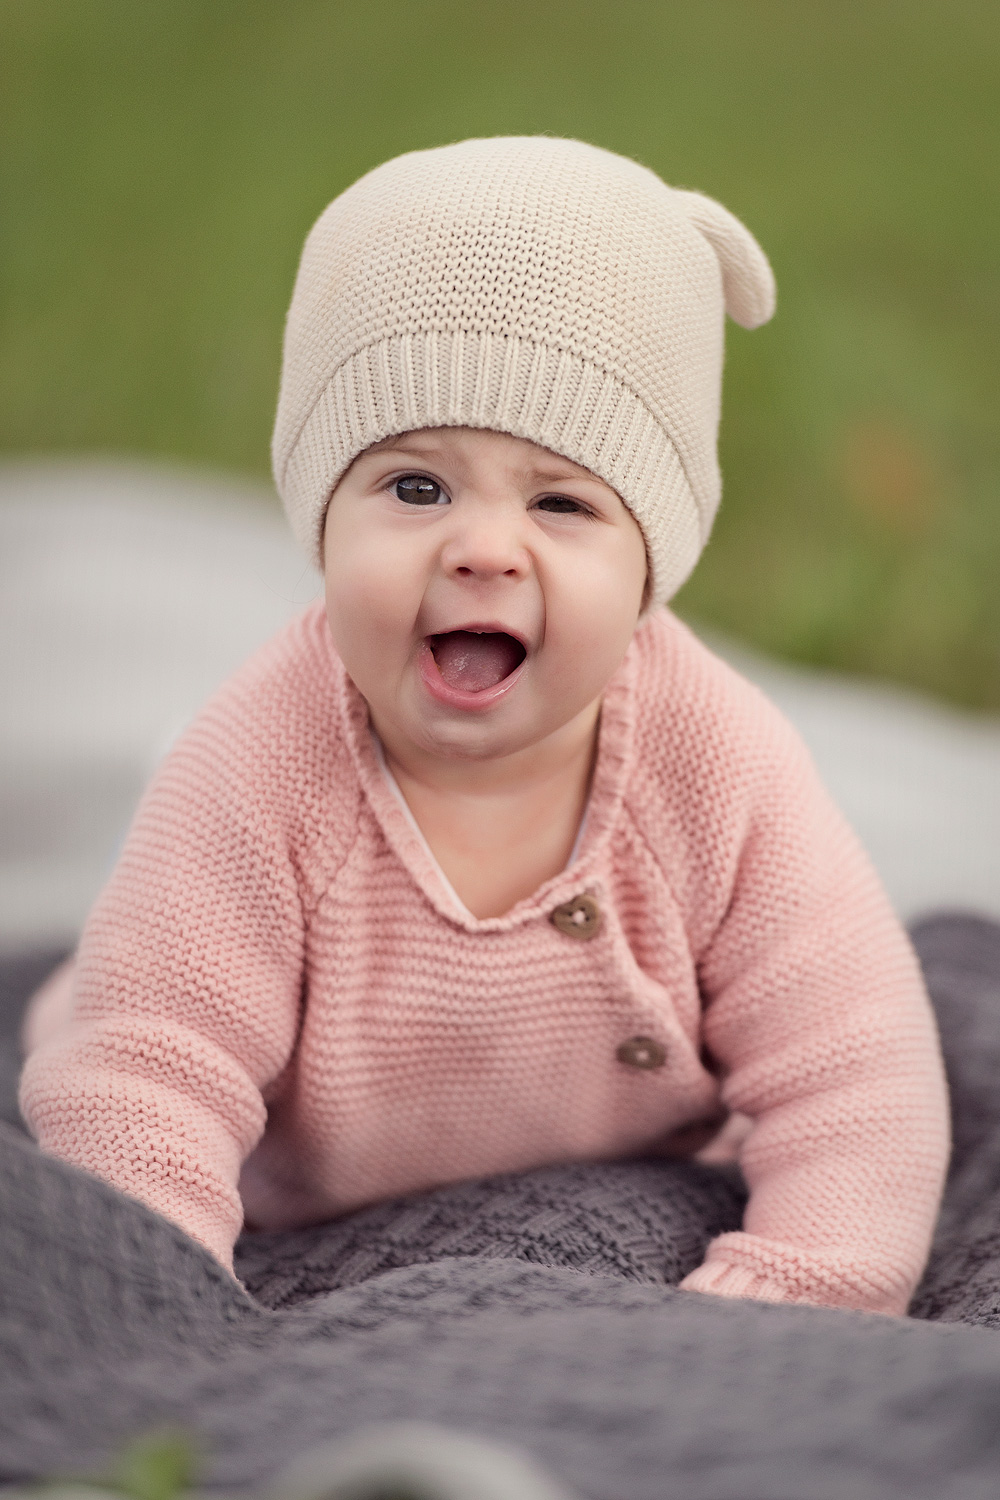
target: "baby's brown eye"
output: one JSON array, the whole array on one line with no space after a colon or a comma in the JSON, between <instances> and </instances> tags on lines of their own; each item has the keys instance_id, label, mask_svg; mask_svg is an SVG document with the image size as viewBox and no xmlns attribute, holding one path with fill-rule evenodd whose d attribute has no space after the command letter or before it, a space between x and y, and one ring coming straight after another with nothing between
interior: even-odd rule
<instances>
[{"instance_id":1,"label":"baby's brown eye","mask_svg":"<svg viewBox=\"0 0 1000 1500\"><path fill-rule=\"evenodd\" d=\"M428 477L420 475L407 475L397 481L395 487L397 497L402 501L418 505L436 505L444 498L439 484Z\"/></svg>"},{"instance_id":2,"label":"baby's brown eye","mask_svg":"<svg viewBox=\"0 0 1000 1500\"><path fill-rule=\"evenodd\" d=\"M550 512L566 514L584 511L584 507L577 501L565 496L554 495L544 497L538 501L538 506Z\"/></svg>"}]
</instances>

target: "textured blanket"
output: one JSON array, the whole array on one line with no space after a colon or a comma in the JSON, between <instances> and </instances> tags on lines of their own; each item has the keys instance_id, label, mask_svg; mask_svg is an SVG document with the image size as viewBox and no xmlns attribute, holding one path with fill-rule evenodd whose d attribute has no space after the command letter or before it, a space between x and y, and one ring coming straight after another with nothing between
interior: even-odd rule
<instances>
[{"instance_id":1,"label":"textured blanket","mask_svg":"<svg viewBox=\"0 0 1000 1500\"><path fill-rule=\"evenodd\" d=\"M559 1168L471 1183L384 1205L305 1232L243 1237L237 1263L245 1293L183 1232L84 1173L42 1156L20 1129L14 1105L16 1016L45 963L6 965L2 1006L0 1173L0 1481L97 1470L130 1436L169 1424L189 1431L205 1453L205 1484L260 1487L308 1446L384 1422L429 1423L519 1450L579 1500L993 1500L1000 1491L1000 927L972 916L928 918L914 933L940 1019L954 1103L955 1153L934 1253L907 1320L731 1301L674 1290L714 1234L738 1224L744 1196L738 1172L685 1162L647 1161Z\"/></svg>"}]
</instances>

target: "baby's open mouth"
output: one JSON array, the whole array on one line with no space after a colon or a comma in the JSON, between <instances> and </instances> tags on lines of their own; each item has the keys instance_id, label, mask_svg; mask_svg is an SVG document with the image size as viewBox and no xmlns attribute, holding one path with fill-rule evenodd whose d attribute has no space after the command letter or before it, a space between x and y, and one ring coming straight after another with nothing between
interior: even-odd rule
<instances>
[{"instance_id":1,"label":"baby's open mouth","mask_svg":"<svg viewBox=\"0 0 1000 1500\"><path fill-rule=\"evenodd\" d=\"M512 673L524 660L527 653L523 644L512 636L501 632L476 632L465 629L431 635L427 638L441 677L448 686L466 692L480 692L497 685Z\"/></svg>"}]
</instances>

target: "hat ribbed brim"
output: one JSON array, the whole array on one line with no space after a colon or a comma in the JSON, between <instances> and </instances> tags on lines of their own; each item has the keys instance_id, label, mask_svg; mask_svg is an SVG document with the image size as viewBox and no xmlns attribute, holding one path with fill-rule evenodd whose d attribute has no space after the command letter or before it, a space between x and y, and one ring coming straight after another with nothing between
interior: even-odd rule
<instances>
[{"instance_id":1,"label":"hat ribbed brim","mask_svg":"<svg viewBox=\"0 0 1000 1500\"><path fill-rule=\"evenodd\" d=\"M319 564L324 514L333 490L354 458L370 445L392 435L427 427L458 426L491 429L531 440L583 465L625 497L646 537L651 570L650 601L657 602L670 597L693 569L704 542L698 506L677 452L661 424L620 378L573 353L513 337L458 330L401 333L357 350L327 379L290 449L279 482L297 539Z\"/></svg>"}]
</instances>

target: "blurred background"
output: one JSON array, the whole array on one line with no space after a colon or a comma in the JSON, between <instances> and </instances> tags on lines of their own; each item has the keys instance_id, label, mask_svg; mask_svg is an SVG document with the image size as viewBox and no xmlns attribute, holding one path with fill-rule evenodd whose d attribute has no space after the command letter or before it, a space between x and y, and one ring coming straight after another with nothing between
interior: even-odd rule
<instances>
[{"instance_id":1,"label":"blurred background","mask_svg":"<svg viewBox=\"0 0 1000 1500\"><path fill-rule=\"evenodd\" d=\"M668 180L716 196L748 223L773 260L780 293L777 319L752 335L730 325L722 439L724 502L711 544L676 607L701 629L788 663L872 680L888 706L907 688L980 716L1000 712L1000 434L996 351L1000 345L1000 9L993 0L697 0L503 0L128 0L0 0L2 227L0 231L0 501L18 557L7 636L19 717L41 698L98 692L81 664L40 682L27 619L43 588L38 533L26 530L45 496L62 496L51 544L68 548L62 599L100 536L161 568L161 596L169 595L172 562L205 547L194 521L200 483L247 517L246 565L280 613L309 588L285 553L271 580L278 512L269 488L268 453L284 318L303 236L325 203L366 169L399 152L478 134L545 132L580 137L638 158ZM57 774L16 728L9 696L7 830L21 852L7 895L16 906ZM158 648L120 610L104 636L136 634L130 693L145 691ZM981 787L1000 779L993 722L961 720L980 748ZM150 586L123 555L112 580L139 620ZM204 685L242 651L205 646L226 612L221 603L189 652L212 657ZM58 816L96 847L82 808L99 802L94 776ZM170 627L182 631L212 612L190 582ZM1000 809L980 800L968 817L1000 845ZM157 712L161 740L186 710L182 692ZM236 564L219 519L213 576ZM1000 868L990 865L981 888L1000 905ZM941 760L938 783L974 774ZM883 801L895 751L882 747L884 766ZM155 753L149 718L143 775Z\"/></svg>"},{"instance_id":2,"label":"blurred background","mask_svg":"<svg viewBox=\"0 0 1000 1500\"><path fill-rule=\"evenodd\" d=\"M282 325L303 236L323 206L362 172L393 154L477 134L545 132L577 136L638 158L670 181L715 195L748 223L774 260L781 303L775 323L751 336L731 326L722 451L726 495L715 537L679 608L795 661L891 677L973 707L1000 709L1000 440L997 363L1000 340L1000 9L993 0L816 0L501 0L47 0L3 0L3 212L0 443L6 452L160 454L266 477Z\"/></svg>"}]
</instances>

